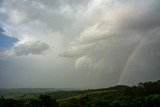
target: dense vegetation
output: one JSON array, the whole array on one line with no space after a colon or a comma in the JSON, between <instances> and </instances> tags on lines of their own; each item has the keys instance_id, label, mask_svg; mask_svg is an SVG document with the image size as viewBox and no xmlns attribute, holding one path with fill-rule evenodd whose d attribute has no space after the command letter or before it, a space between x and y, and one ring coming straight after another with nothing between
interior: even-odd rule
<instances>
[{"instance_id":1,"label":"dense vegetation","mask_svg":"<svg viewBox=\"0 0 160 107\"><path fill-rule=\"evenodd\" d=\"M0 99L0 107L160 107L160 80L159 80L155 82L150 82L140 83L136 86L132 86L132 87L120 85L113 87L101 89L97 89L78 91L60 91L44 93L43 94L38 96L39 97L34 97L27 99L21 97L18 99L10 99L2 97Z\"/></svg>"}]
</instances>

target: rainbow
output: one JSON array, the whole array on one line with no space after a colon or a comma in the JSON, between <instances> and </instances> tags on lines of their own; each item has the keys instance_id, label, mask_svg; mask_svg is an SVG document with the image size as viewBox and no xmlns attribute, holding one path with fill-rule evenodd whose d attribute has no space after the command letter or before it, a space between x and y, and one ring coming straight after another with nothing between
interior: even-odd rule
<instances>
[{"instance_id":1,"label":"rainbow","mask_svg":"<svg viewBox=\"0 0 160 107\"><path fill-rule=\"evenodd\" d=\"M144 39L139 43L138 44L133 50L127 59L125 64L121 72L119 77L118 82L119 85L122 84L122 80L123 80L125 74L130 63L133 59L142 46L146 40L147 39Z\"/></svg>"}]
</instances>

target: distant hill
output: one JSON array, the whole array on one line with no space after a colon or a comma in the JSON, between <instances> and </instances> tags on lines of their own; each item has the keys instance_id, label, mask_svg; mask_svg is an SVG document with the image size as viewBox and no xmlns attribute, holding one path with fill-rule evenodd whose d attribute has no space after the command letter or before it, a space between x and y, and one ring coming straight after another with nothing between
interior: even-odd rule
<instances>
[{"instance_id":1,"label":"distant hill","mask_svg":"<svg viewBox=\"0 0 160 107\"><path fill-rule=\"evenodd\" d=\"M129 87L129 86L120 85L112 87L100 89L79 90L72 90L68 91L62 90L42 89L23 89L25 90L20 89L15 91L11 90L12 94L14 91L14 95L21 93L22 95L18 97L7 98L3 97L0 98L0 107L160 107L160 80L157 81L153 82L151 82L139 83L138 85ZM5 91L3 90L4 91L0 91L1 92ZM2 92L1 95L3 95Z\"/></svg>"},{"instance_id":2,"label":"distant hill","mask_svg":"<svg viewBox=\"0 0 160 107\"><path fill-rule=\"evenodd\" d=\"M6 98L17 98L21 96L33 95L42 94L46 92L54 92L60 89L52 88L16 88L14 89L0 89L0 96L2 96Z\"/></svg>"}]
</instances>

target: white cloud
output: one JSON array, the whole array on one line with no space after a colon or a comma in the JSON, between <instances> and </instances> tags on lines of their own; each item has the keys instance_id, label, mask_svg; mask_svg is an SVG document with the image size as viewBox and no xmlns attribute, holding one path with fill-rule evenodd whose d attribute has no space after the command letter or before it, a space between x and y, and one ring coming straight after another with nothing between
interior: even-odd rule
<instances>
[{"instance_id":1,"label":"white cloud","mask_svg":"<svg viewBox=\"0 0 160 107\"><path fill-rule=\"evenodd\" d=\"M9 14L9 16L11 23L13 23L17 24L23 22L26 18L27 17L26 13L22 12L21 12L18 10L14 10L10 12L12 13Z\"/></svg>"},{"instance_id":2,"label":"white cloud","mask_svg":"<svg viewBox=\"0 0 160 107\"><path fill-rule=\"evenodd\" d=\"M109 28L110 27L105 25L101 25L98 23L96 24L93 26L92 26L81 33L79 38L80 40L80 42L85 43L95 42L96 41L105 39L105 38L114 35L112 33L114 32Z\"/></svg>"}]
</instances>

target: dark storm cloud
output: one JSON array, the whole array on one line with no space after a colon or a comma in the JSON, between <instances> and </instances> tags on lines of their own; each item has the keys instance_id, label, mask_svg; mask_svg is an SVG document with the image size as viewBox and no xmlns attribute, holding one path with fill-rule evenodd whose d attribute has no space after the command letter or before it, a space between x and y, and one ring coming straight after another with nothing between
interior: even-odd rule
<instances>
[{"instance_id":1,"label":"dark storm cloud","mask_svg":"<svg viewBox=\"0 0 160 107\"><path fill-rule=\"evenodd\" d=\"M124 29L133 29L144 32L148 31L160 26L160 12L159 14L160 6L160 1L156 0L153 0L149 1L142 1L138 6L136 1L134 5L131 4L133 10L129 11L132 12L127 14L130 16L124 16L122 20L122 27L124 27ZM132 1L131 2L132 4Z\"/></svg>"}]
</instances>

